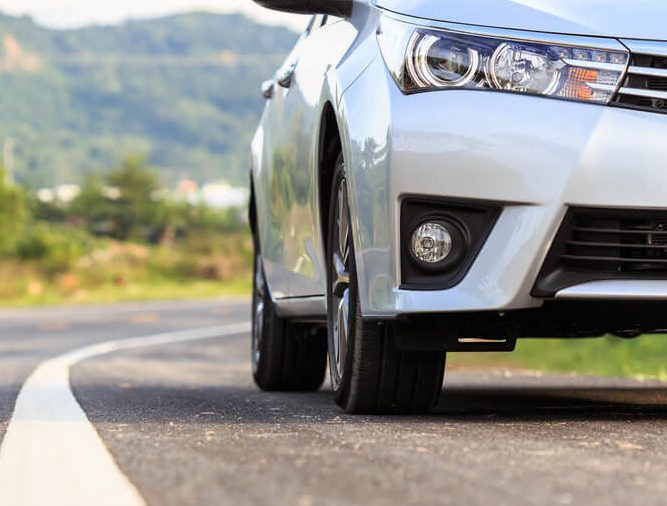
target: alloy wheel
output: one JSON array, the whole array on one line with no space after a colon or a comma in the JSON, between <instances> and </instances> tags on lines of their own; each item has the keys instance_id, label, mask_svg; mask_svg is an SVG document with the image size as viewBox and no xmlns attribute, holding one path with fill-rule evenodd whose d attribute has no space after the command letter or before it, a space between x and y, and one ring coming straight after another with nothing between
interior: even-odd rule
<instances>
[{"instance_id":1,"label":"alloy wheel","mask_svg":"<svg viewBox=\"0 0 667 506\"><path fill-rule=\"evenodd\" d=\"M260 255L256 255L253 296L253 314L252 343L252 358L253 372L257 372L260 363L264 326L266 285L265 283L262 263Z\"/></svg>"},{"instance_id":2,"label":"alloy wheel","mask_svg":"<svg viewBox=\"0 0 667 506\"><path fill-rule=\"evenodd\" d=\"M333 357L335 373L334 381L338 382L343 376L348 346L350 317L350 259L352 242L346 183L344 177L340 182L337 195L336 213L334 225L333 244L331 258L331 287L333 315Z\"/></svg>"}]
</instances>

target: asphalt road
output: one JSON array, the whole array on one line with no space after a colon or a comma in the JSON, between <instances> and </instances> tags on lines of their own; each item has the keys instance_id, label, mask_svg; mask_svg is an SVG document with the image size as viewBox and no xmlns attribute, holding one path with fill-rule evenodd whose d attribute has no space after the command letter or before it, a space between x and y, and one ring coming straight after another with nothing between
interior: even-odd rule
<instances>
[{"instance_id":1,"label":"asphalt road","mask_svg":"<svg viewBox=\"0 0 667 506\"><path fill-rule=\"evenodd\" d=\"M425 505L592 505L665 504L667 496L667 384L500 372L450 371L445 395L433 415L421 417L358 417L341 414L326 389L314 394L268 394L257 391L250 378L248 334L123 350L80 361L71 370L71 390L119 468L149 505ZM0 437L5 436L19 391L33 370L47 359L96 343L248 321L248 308L244 302L205 301L64 309L0 311ZM10 486L39 487L44 477L38 472ZM46 430L52 422L47 417L36 430Z\"/></svg>"}]
</instances>

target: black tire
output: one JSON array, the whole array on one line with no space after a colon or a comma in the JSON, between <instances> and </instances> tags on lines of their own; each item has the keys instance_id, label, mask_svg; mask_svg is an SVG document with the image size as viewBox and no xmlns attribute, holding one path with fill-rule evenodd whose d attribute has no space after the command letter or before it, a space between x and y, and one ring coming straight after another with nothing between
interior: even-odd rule
<instances>
[{"instance_id":1,"label":"black tire","mask_svg":"<svg viewBox=\"0 0 667 506\"><path fill-rule=\"evenodd\" d=\"M344 162L342 156L338 159L333 181L329 215L327 249L328 280L327 287L329 358L331 378L336 401L347 413L362 414L414 414L427 412L438 402L443 383L446 357L445 353L407 353L396 350L393 327L390 322L364 320L362 316L358 294L356 265L351 230L345 233L342 223L350 221ZM347 320L347 345L343 345L343 340L340 335L341 322ZM340 307L344 307L344 289L347 290L348 318L341 317ZM345 247L341 247L348 242L339 240L344 235L350 243ZM342 287L340 280L349 279L348 284Z\"/></svg>"},{"instance_id":2,"label":"black tire","mask_svg":"<svg viewBox=\"0 0 667 506\"><path fill-rule=\"evenodd\" d=\"M321 387L325 379L327 358L326 329L317 328L310 325L293 323L277 314L266 284L259 248L256 243L255 251L252 316L252 355L253 375L256 385L264 391L316 391ZM261 303L263 310L258 313L258 307Z\"/></svg>"}]
</instances>

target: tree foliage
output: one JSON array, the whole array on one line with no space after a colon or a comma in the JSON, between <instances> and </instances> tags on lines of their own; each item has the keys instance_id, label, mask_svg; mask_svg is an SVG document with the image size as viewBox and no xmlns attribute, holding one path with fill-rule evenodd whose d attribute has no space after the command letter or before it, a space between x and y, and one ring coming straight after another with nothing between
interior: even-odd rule
<instances>
[{"instance_id":1,"label":"tree foliage","mask_svg":"<svg viewBox=\"0 0 667 506\"><path fill-rule=\"evenodd\" d=\"M121 165L110 172L105 176L108 187L118 192L113 207L115 213L116 231L119 239L138 238L145 234L145 229L158 227L164 213L163 204L158 198L159 183L157 173L148 167L143 159L136 157L127 157Z\"/></svg>"},{"instance_id":2,"label":"tree foliage","mask_svg":"<svg viewBox=\"0 0 667 506\"><path fill-rule=\"evenodd\" d=\"M64 216L69 217L71 222L84 222L92 234L111 237L115 239L154 242L172 241L179 238L200 233L223 232L237 231L240 227L238 210L216 210L202 203L194 205L165 198L157 171L150 166L145 158L134 156L127 156L120 165L105 173L93 173L88 176L80 194L64 211Z\"/></svg>"},{"instance_id":3,"label":"tree foliage","mask_svg":"<svg viewBox=\"0 0 667 506\"><path fill-rule=\"evenodd\" d=\"M0 36L15 42L13 60L4 62L0 78L0 140L11 137L15 142L16 173L20 179L33 187L80 180L86 173L103 170L119 162L119 153L144 153L167 181L186 174L200 180L213 180L221 177L240 182L245 172L248 145L264 104L258 89L259 83L273 74L298 35L286 29L260 25L242 16L194 13L107 27L98 26L72 30L50 30L37 25L29 19L0 15Z\"/></svg>"},{"instance_id":4,"label":"tree foliage","mask_svg":"<svg viewBox=\"0 0 667 506\"><path fill-rule=\"evenodd\" d=\"M0 254L6 254L14 249L27 223L28 215L27 205L24 193L22 189L7 181L5 170L0 168Z\"/></svg>"}]
</instances>

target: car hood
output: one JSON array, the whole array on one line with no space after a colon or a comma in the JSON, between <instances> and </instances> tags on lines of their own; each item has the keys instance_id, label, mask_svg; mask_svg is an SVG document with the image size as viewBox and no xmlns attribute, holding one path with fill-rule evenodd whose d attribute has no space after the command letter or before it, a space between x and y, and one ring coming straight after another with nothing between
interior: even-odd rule
<instances>
[{"instance_id":1,"label":"car hood","mask_svg":"<svg viewBox=\"0 0 667 506\"><path fill-rule=\"evenodd\" d=\"M376 0L379 7L398 13L427 19L502 28L569 34L625 38L660 40L667 40L667 2L663 0Z\"/></svg>"}]
</instances>

